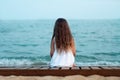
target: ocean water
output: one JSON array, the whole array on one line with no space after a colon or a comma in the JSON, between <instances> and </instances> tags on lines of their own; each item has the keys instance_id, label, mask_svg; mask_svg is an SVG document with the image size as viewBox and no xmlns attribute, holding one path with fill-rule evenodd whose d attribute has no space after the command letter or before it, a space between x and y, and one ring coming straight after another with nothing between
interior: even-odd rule
<instances>
[{"instance_id":1,"label":"ocean water","mask_svg":"<svg viewBox=\"0 0 120 80\"><path fill-rule=\"evenodd\" d=\"M50 59L51 59L50 56L49 51L50 53L50 43L53 31L53 27L55 22L55 20L0 20L0 67L7 66L23 66L42 65L49 65ZM74 38L75 39L76 51L75 63L79 66L120 66L120 20L68 20L69 25Z\"/></svg>"}]
</instances>

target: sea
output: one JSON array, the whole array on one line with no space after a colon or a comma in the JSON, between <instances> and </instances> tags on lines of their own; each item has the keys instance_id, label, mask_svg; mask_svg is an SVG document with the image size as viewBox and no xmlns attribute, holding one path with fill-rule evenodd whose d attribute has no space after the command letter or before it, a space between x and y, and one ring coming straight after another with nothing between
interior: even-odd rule
<instances>
[{"instance_id":1,"label":"sea","mask_svg":"<svg viewBox=\"0 0 120 80\"><path fill-rule=\"evenodd\" d=\"M49 65L51 59L50 54L50 45L51 39L53 32L54 25L55 21L54 19L42 19L38 20L0 20L0 67L8 67L17 66L15 67L24 66L28 66L45 65ZM68 20L69 25L73 36L75 41L76 50L75 63L78 66L120 66L120 19L102 19L98 20Z\"/></svg>"}]
</instances>

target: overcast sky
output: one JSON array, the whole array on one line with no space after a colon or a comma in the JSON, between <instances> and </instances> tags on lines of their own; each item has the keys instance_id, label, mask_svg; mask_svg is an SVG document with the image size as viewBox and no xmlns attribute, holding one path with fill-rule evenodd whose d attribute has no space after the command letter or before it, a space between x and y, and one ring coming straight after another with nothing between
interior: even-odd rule
<instances>
[{"instance_id":1,"label":"overcast sky","mask_svg":"<svg viewBox=\"0 0 120 80\"><path fill-rule=\"evenodd\" d=\"M116 19L120 18L120 0L0 0L0 19L55 19L59 17L62 17L70 19Z\"/></svg>"}]
</instances>

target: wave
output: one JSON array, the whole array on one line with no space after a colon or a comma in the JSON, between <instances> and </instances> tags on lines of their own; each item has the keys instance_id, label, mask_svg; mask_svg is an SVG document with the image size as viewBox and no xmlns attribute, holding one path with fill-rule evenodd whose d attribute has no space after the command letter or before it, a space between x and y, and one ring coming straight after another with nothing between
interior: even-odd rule
<instances>
[{"instance_id":1,"label":"wave","mask_svg":"<svg viewBox=\"0 0 120 80\"><path fill-rule=\"evenodd\" d=\"M20 56L22 57L0 57L0 67L3 66L9 66L7 67L14 66L26 66L39 65L48 64L49 60L50 62L50 57L48 56L32 57L26 57Z\"/></svg>"},{"instance_id":2,"label":"wave","mask_svg":"<svg viewBox=\"0 0 120 80\"><path fill-rule=\"evenodd\" d=\"M0 67L3 66L10 66L8 67L13 66L18 66L27 65L31 65L33 63L29 60L25 59L0 59Z\"/></svg>"},{"instance_id":3,"label":"wave","mask_svg":"<svg viewBox=\"0 0 120 80\"><path fill-rule=\"evenodd\" d=\"M94 53L94 55L98 55L109 56L120 56L120 52L112 52L106 53L102 52L104 53L100 52L102 53Z\"/></svg>"},{"instance_id":4,"label":"wave","mask_svg":"<svg viewBox=\"0 0 120 80\"><path fill-rule=\"evenodd\" d=\"M0 31L0 33L10 33L11 31L11 29L7 28L1 28Z\"/></svg>"},{"instance_id":5,"label":"wave","mask_svg":"<svg viewBox=\"0 0 120 80\"><path fill-rule=\"evenodd\" d=\"M16 55L17 54L34 54L32 52L26 51L27 52L23 51L24 52L20 51L21 52L18 51L6 50L1 51L4 53L11 53Z\"/></svg>"},{"instance_id":6,"label":"wave","mask_svg":"<svg viewBox=\"0 0 120 80\"><path fill-rule=\"evenodd\" d=\"M40 45L38 44L12 44L16 46L26 47L30 46L35 47Z\"/></svg>"},{"instance_id":7,"label":"wave","mask_svg":"<svg viewBox=\"0 0 120 80\"><path fill-rule=\"evenodd\" d=\"M77 55L76 57L76 61L94 61L95 59L95 61L99 59L93 56L80 55Z\"/></svg>"},{"instance_id":8,"label":"wave","mask_svg":"<svg viewBox=\"0 0 120 80\"><path fill-rule=\"evenodd\" d=\"M76 62L76 65L79 66L120 66L120 62L116 61L112 62L108 61L97 61L89 62L85 61L87 62Z\"/></svg>"},{"instance_id":9,"label":"wave","mask_svg":"<svg viewBox=\"0 0 120 80\"><path fill-rule=\"evenodd\" d=\"M46 61L50 60L50 56L36 56L38 57L31 56L27 57L23 56L15 57L11 56L13 57L0 57L0 59L17 59L15 60L20 59L26 59L34 61L37 60L41 59L44 60L48 60Z\"/></svg>"}]
</instances>

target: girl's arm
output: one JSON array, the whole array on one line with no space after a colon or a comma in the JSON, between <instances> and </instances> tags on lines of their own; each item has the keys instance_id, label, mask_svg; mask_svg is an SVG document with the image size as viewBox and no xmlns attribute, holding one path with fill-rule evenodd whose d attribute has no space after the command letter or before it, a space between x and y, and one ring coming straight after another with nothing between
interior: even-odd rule
<instances>
[{"instance_id":1,"label":"girl's arm","mask_svg":"<svg viewBox=\"0 0 120 80\"><path fill-rule=\"evenodd\" d=\"M74 57L76 54L76 50L75 46L74 39L72 39L72 50Z\"/></svg>"},{"instance_id":2,"label":"girl's arm","mask_svg":"<svg viewBox=\"0 0 120 80\"><path fill-rule=\"evenodd\" d=\"M54 39L51 40L50 52L50 56L52 57L55 49L54 48Z\"/></svg>"}]
</instances>

